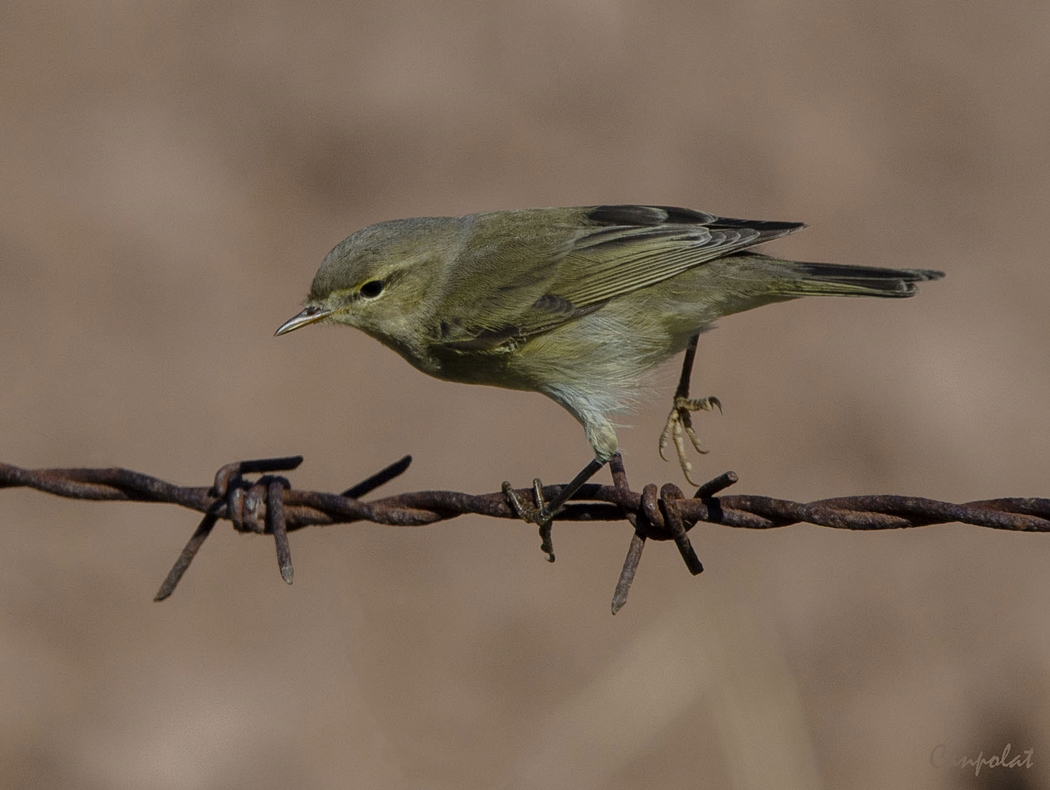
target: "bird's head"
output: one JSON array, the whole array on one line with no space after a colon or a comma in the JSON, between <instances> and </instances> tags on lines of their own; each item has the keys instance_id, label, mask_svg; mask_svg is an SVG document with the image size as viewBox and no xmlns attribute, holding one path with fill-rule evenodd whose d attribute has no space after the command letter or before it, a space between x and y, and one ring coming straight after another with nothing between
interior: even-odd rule
<instances>
[{"instance_id":1,"label":"bird's head","mask_svg":"<svg viewBox=\"0 0 1050 790\"><path fill-rule=\"evenodd\" d=\"M449 218L419 218L378 223L358 231L340 243L327 255L315 276L303 310L280 326L274 334L282 335L312 323L331 322L353 326L399 350L415 345L420 339L428 295L434 295L446 277L448 267L454 259L458 241L456 220Z\"/></svg>"}]
</instances>

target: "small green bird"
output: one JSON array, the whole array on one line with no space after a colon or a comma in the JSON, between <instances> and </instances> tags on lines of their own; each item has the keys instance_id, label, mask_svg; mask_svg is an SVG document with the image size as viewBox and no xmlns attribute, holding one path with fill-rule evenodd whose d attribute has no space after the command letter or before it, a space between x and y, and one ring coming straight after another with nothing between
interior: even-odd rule
<instances>
[{"instance_id":1,"label":"small green bird","mask_svg":"<svg viewBox=\"0 0 1050 790\"><path fill-rule=\"evenodd\" d=\"M722 406L716 398L688 399L688 384L698 335L717 318L767 304L812 295L907 297L916 293L915 283L942 277L942 272L786 261L747 250L805 227L802 223L729 219L684 208L624 205L480 212L458 217L426 217L382 222L357 231L330 251L315 276L304 310L278 328L277 336L322 320L356 327L394 350L420 371L445 380L540 392L562 405L582 424L596 456L549 505L539 497L535 509L519 502L508 482L503 487L518 514L538 525L551 561L550 521L563 504L620 449L609 415L630 408L640 395L647 372L680 351L687 350L681 381L660 445L661 455L672 438L684 473L689 477L683 434L703 453L690 421L690 412Z\"/></svg>"}]
</instances>

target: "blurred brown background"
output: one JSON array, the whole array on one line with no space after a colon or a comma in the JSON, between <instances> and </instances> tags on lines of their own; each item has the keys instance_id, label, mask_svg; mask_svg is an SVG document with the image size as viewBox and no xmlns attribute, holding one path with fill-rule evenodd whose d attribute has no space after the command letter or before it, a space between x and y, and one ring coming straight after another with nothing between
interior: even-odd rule
<instances>
[{"instance_id":1,"label":"blurred brown background","mask_svg":"<svg viewBox=\"0 0 1050 790\"><path fill-rule=\"evenodd\" d=\"M912 301L805 300L729 318L703 339L693 392L720 396L726 413L698 417L708 447L700 473L739 472L738 492L808 499L857 493L907 493L958 501L1007 495L1048 496L1050 229L1050 5L1045 3L639 2L354 3L108 3L12 1L0 10L0 460L24 466L127 466L185 484L207 484L217 467L233 459L303 453L296 486L338 491L408 452L416 464L385 492L438 488L494 492L502 480L564 482L590 457L581 428L543 397L431 381L360 333L315 328L274 340L273 330L296 311L322 256L350 231L385 218L531 206L651 201L752 218L806 220L810 229L769 249L795 258L947 270ZM533 527L469 518L430 528L339 527L294 533L295 586L280 582L270 541L218 530L169 602L150 600L197 520L177 507L69 502L22 490L3 490L0 589L0 786L101 788L828 787L1044 787L1050 762L1050 538L951 525L898 533L851 534L802 525L762 534L701 525L691 534L708 570L692 579L669 543L649 546L627 608L610 618L609 600L629 539L625 524L556 527L557 564L545 563ZM682 480L655 452L678 367L659 376L660 393L620 431L633 484ZM934 746L993 753L1033 748L1035 768L971 772L931 767Z\"/></svg>"}]
</instances>

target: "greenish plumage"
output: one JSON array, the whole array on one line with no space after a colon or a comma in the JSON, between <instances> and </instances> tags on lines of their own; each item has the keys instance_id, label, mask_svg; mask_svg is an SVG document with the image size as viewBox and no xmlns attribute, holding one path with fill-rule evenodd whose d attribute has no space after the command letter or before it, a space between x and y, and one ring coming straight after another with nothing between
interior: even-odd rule
<instances>
[{"instance_id":1,"label":"greenish plumage","mask_svg":"<svg viewBox=\"0 0 1050 790\"><path fill-rule=\"evenodd\" d=\"M451 217L405 219L379 223L356 232L331 250L317 272L304 310L278 330L278 335L320 320L352 325L391 347L421 371L446 380L541 392L565 407L582 423L599 462L606 462L619 448L609 415L632 405L648 371L683 349L716 318L762 305L812 295L907 297L916 291L915 283L943 276L940 272L918 269L889 269L786 261L746 251L752 247L803 228L800 223L728 219L682 208L638 206L599 206L490 212Z\"/></svg>"}]
</instances>

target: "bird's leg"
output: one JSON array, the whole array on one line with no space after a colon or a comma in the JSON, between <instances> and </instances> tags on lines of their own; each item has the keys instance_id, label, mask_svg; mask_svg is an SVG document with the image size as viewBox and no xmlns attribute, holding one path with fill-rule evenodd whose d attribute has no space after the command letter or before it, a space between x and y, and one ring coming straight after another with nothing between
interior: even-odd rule
<instances>
[{"instance_id":1,"label":"bird's leg","mask_svg":"<svg viewBox=\"0 0 1050 790\"><path fill-rule=\"evenodd\" d=\"M691 373L695 358L699 334L692 337L686 350L680 379L674 398L673 406L659 441L659 451L662 459L668 461L665 451L669 440L674 444L682 470L687 480L693 485L697 485L691 477L692 465L686 456L684 436L688 436L695 450L702 454L708 452L703 446L692 426L691 412L702 410L711 411L716 407L722 412L722 406L718 398L713 396L692 399L688 397Z\"/></svg>"},{"instance_id":2,"label":"bird's leg","mask_svg":"<svg viewBox=\"0 0 1050 790\"><path fill-rule=\"evenodd\" d=\"M549 503L544 502L541 479L535 479L533 484L536 506L532 507L520 501L510 482L505 481L502 485L502 489L512 508L525 522L538 524L541 541L541 550L547 554L549 563L555 561L551 533L552 520L565 503L596 473L604 466L605 462L594 459L574 477L572 481L561 489L556 497Z\"/></svg>"}]
</instances>

